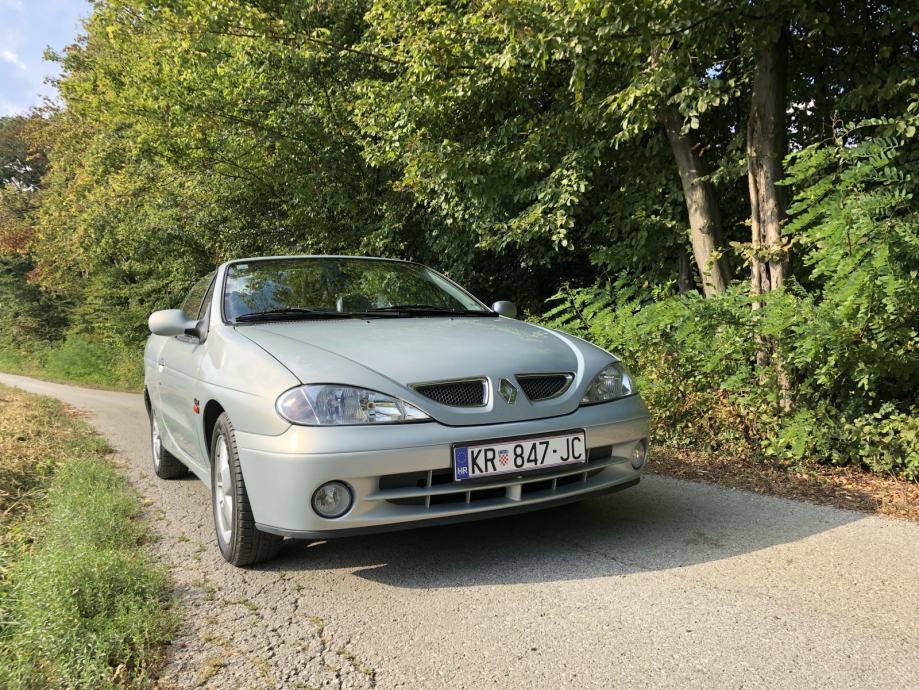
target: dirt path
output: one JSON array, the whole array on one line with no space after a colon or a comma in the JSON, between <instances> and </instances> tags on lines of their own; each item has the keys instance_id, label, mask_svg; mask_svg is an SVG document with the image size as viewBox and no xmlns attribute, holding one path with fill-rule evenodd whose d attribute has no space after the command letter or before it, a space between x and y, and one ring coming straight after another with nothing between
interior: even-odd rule
<instances>
[{"instance_id":1,"label":"dirt path","mask_svg":"<svg viewBox=\"0 0 919 690\"><path fill-rule=\"evenodd\" d=\"M634 489L577 506L487 522L311 544L288 542L278 560L258 569L238 570L222 562L214 540L208 489L196 479L166 482L155 479L149 469L147 422L140 396L70 387L0 373L0 382L58 398L92 413L90 419L118 451L126 473L146 497L161 540L153 547L171 566L188 616L164 673L166 685L214 687L603 688L615 686L902 687L919 675L919 524L651 476Z\"/></svg>"}]
</instances>

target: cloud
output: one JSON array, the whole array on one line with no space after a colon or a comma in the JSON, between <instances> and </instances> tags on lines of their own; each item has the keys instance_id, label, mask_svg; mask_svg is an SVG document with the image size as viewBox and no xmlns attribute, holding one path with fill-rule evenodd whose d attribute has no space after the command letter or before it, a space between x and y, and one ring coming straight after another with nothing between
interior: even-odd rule
<instances>
[{"instance_id":1,"label":"cloud","mask_svg":"<svg viewBox=\"0 0 919 690\"><path fill-rule=\"evenodd\" d=\"M91 14L93 7L92 0L0 0L0 115L12 112L25 112L44 98L56 96L56 89L45 81L46 76L57 77L60 72L60 65L43 60L43 52L46 47L59 50L73 42L76 35L81 31L79 18Z\"/></svg>"},{"instance_id":2,"label":"cloud","mask_svg":"<svg viewBox=\"0 0 919 690\"><path fill-rule=\"evenodd\" d=\"M1 60L16 67L21 70L25 70L27 69L25 64L13 50L5 49L0 52L0 60Z\"/></svg>"}]
</instances>

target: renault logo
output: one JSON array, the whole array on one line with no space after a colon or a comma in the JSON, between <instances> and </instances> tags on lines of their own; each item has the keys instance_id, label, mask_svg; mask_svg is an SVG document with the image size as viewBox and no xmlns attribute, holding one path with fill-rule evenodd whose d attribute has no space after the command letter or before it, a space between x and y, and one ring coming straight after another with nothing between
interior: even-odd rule
<instances>
[{"instance_id":1,"label":"renault logo","mask_svg":"<svg viewBox=\"0 0 919 690\"><path fill-rule=\"evenodd\" d=\"M513 405L515 402L517 395L517 389L510 381L505 378L500 380L499 391L501 396L508 404Z\"/></svg>"}]
</instances>

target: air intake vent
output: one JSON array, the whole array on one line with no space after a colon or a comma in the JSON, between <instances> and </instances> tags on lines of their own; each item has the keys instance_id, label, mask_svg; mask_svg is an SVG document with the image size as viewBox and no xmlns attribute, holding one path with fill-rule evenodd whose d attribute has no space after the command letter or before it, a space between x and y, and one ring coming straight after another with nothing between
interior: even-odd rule
<instances>
[{"instance_id":1,"label":"air intake vent","mask_svg":"<svg viewBox=\"0 0 919 690\"><path fill-rule=\"evenodd\" d=\"M516 377L527 398L532 401L546 400L560 396L567 390L573 380L573 375L569 373L557 373L553 374L535 374L517 375Z\"/></svg>"},{"instance_id":2,"label":"air intake vent","mask_svg":"<svg viewBox=\"0 0 919 690\"><path fill-rule=\"evenodd\" d=\"M487 384L485 378L460 380L418 384L411 386L416 392L441 404L454 407L469 407L484 406L487 401Z\"/></svg>"}]
</instances>

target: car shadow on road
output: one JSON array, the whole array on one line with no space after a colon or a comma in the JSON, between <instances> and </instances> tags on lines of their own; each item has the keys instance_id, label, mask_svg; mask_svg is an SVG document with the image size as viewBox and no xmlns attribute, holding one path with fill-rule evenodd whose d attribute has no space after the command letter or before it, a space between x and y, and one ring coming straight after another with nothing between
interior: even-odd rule
<instances>
[{"instance_id":1,"label":"car shadow on road","mask_svg":"<svg viewBox=\"0 0 919 690\"><path fill-rule=\"evenodd\" d=\"M318 542L287 542L278 560L262 566L266 570L300 571L342 569L377 583L403 588L433 588L573 580L675 568L736 557L780 544L794 542L864 518L862 514L659 477L648 477L637 487L620 493L554 509L484 521Z\"/></svg>"}]
</instances>

